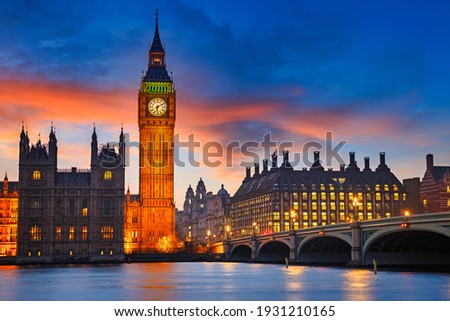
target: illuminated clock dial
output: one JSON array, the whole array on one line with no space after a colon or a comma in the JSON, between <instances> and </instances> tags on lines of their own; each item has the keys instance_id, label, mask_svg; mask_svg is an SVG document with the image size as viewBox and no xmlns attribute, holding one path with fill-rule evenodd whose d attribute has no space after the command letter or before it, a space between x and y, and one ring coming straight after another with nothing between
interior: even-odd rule
<instances>
[{"instance_id":1,"label":"illuminated clock dial","mask_svg":"<svg viewBox=\"0 0 450 321\"><path fill-rule=\"evenodd\" d=\"M166 113L167 109L167 104L163 99L159 98L154 98L149 102L148 107L149 112L154 116L161 116Z\"/></svg>"}]
</instances>

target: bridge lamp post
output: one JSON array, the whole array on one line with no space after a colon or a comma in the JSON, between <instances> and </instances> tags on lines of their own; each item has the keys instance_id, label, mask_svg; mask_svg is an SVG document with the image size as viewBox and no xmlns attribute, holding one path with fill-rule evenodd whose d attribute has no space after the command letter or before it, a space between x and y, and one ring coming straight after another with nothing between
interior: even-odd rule
<instances>
[{"instance_id":1,"label":"bridge lamp post","mask_svg":"<svg viewBox=\"0 0 450 321\"><path fill-rule=\"evenodd\" d=\"M230 225L226 225L226 239L229 240L230 238L230 232L231 228Z\"/></svg>"},{"instance_id":2,"label":"bridge lamp post","mask_svg":"<svg viewBox=\"0 0 450 321\"><path fill-rule=\"evenodd\" d=\"M207 232L207 244L211 243L210 242L211 231L208 229Z\"/></svg>"},{"instance_id":3,"label":"bridge lamp post","mask_svg":"<svg viewBox=\"0 0 450 321\"><path fill-rule=\"evenodd\" d=\"M294 210L292 210L291 213L291 230L294 230L295 228L295 220L296 214Z\"/></svg>"},{"instance_id":4,"label":"bridge lamp post","mask_svg":"<svg viewBox=\"0 0 450 321\"><path fill-rule=\"evenodd\" d=\"M357 197L356 196L353 200L353 209L354 207L353 217L351 219L351 223L356 220L357 221L359 221L358 212L358 206L360 205L359 201Z\"/></svg>"},{"instance_id":5,"label":"bridge lamp post","mask_svg":"<svg viewBox=\"0 0 450 321\"><path fill-rule=\"evenodd\" d=\"M253 235L257 235L256 234L257 227L258 227L256 222L254 222L252 223L253 231Z\"/></svg>"},{"instance_id":6,"label":"bridge lamp post","mask_svg":"<svg viewBox=\"0 0 450 321\"><path fill-rule=\"evenodd\" d=\"M408 219L410 214L408 210L404 212L405 219L404 220L401 225L402 228L408 228L409 224Z\"/></svg>"}]
</instances>

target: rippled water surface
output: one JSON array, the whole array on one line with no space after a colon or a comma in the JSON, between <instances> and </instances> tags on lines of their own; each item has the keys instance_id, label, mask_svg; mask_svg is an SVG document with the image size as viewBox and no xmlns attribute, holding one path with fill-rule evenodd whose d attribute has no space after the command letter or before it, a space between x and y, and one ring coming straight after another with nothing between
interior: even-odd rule
<instances>
[{"instance_id":1,"label":"rippled water surface","mask_svg":"<svg viewBox=\"0 0 450 321\"><path fill-rule=\"evenodd\" d=\"M146 263L107 265L39 266L0 266L0 300L106 300L110 301L123 300L167 300L172 301L185 300L315 300L450 300L450 274L381 271L376 275L368 270L320 267L291 266L287 269L282 265L272 265L233 263L199 263Z\"/></svg>"}]
</instances>

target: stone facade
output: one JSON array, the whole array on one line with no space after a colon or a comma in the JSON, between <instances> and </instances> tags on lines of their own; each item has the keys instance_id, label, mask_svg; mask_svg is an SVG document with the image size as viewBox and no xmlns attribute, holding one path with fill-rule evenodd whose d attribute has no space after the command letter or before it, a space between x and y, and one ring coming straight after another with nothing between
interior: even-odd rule
<instances>
[{"instance_id":1,"label":"stone facade","mask_svg":"<svg viewBox=\"0 0 450 321\"><path fill-rule=\"evenodd\" d=\"M229 210L230 200L230 194L225 190L223 185L216 195L211 192L207 192L204 181L200 179L196 187L195 193L191 186L189 186L186 193L183 211L178 211L178 217L177 230L179 239L184 241L186 245L194 247L203 246L216 242L222 241L231 236L231 223Z\"/></svg>"},{"instance_id":2,"label":"stone facade","mask_svg":"<svg viewBox=\"0 0 450 321\"><path fill-rule=\"evenodd\" d=\"M326 170L322 167L319 157L319 152L314 152L314 163L310 169L294 170L289 162L288 152L283 153L283 164L278 168L277 155L272 155L272 168L268 169L268 160L263 160L263 171L259 172L259 164L255 164L255 172L251 177L250 168L246 168L246 176L231 202L231 211L233 234L240 236L247 236L253 234L263 234L354 221L369 220L402 215L406 202L406 194L402 184L391 171L385 162L385 154L380 152L380 162L375 171L370 168L369 158L365 158L364 169L358 167L355 158L355 153L350 153L350 161L347 167L341 165L340 170Z\"/></svg>"},{"instance_id":3,"label":"stone facade","mask_svg":"<svg viewBox=\"0 0 450 321\"><path fill-rule=\"evenodd\" d=\"M132 197L128 194L124 207L125 215L125 253L149 253L162 250L160 246L164 245L164 251L171 252L170 244L176 243L174 188L174 151L173 147L176 107L176 94L172 80L166 69L165 52L159 35L158 24L158 18L156 18L156 26L152 44L148 54L148 69L142 78L138 95L138 119L140 147L139 154L139 197Z\"/></svg>"},{"instance_id":4,"label":"stone facade","mask_svg":"<svg viewBox=\"0 0 450 321\"><path fill-rule=\"evenodd\" d=\"M120 135L118 146L107 144L99 149L95 127L92 135L91 150L91 168L86 170L80 170L74 167L68 170L57 169L58 149L56 135L52 126L48 144L43 144L40 139L35 145L30 145L28 134L23 127L20 137L19 166L19 201L18 242L17 263L84 261L123 261L123 223L124 181L125 168L123 164L125 149L123 130Z\"/></svg>"},{"instance_id":5,"label":"stone facade","mask_svg":"<svg viewBox=\"0 0 450 321\"><path fill-rule=\"evenodd\" d=\"M15 256L17 249L17 232L18 210L18 182L9 182L7 175L5 174L3 185L0 193L0 256Z\"/></svg>"}]
</instances>

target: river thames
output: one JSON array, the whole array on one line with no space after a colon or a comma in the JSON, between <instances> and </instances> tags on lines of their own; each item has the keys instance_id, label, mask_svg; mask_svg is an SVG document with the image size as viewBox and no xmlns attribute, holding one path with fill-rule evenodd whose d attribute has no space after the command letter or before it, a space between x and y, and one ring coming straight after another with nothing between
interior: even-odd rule
<instances>
[{"instance_id":1,"label":"river thames","mask_svg":"<svg viewBox=\"0 0 450 321\"><path fill-rule=\"evenodd\" d=\"M42 266L0 266L0 300L29 301L43 300L48 301L62 300L67 301L161 301L226 301L275 301L338 301L347 300L370 301L410 301L425 300L429 301L450 300L450 274L444 273L381 271L376 274L369 270L325 267L291 266L287 268L283 265L232 263L186 263L147 263L92 265Z\"/></svg>"}]
</instances>

